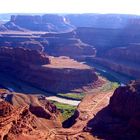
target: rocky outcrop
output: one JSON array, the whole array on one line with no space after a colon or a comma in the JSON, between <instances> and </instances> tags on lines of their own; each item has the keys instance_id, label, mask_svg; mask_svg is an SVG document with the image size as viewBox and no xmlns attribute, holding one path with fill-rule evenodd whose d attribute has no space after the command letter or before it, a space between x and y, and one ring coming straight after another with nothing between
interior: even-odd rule
<instances>
[{"instance_id":1,"label":"rocky outcrop","mask_svg":"<svg viewBox=\"0 0 140 140\"><path fill-rule=\"evenodd\" d=\"M28 140L36 139L45 140L49 135L50 131L56 127L61 127L60 118L60 114L56 107L44 98L33 96L35 95L30 95L18 94L14 93L12 98L11 99L11 104L3 100L0 101L0 138L1 140L6 139L11 140L9 139L21 140L21 139L25 140L30 139ZM36 112L39 110L33 111L32 109L33 107L40 108L40 112ZM7 97L13 93L7 93ZM46 116L47 113L50 117L48 119ZM39 113L40 117L36 114ZM41 116L42 113L45 116ZM6 94L5 91L4 94Z\"/></svg>"},{"instance_id":2,"label":"rocky outcrop","mask_svg":"<svg viewBox=\"0 0 140 140\"><path fill-rule=\"evenodd\" d=\"M32 33L20 33L22 32L17 33L13 34L15 33L10 33L11 32L7 33L4 34L4 32L0 37L0 47L13 47L13 48L17 47L21 47L33 50L37 50L41 52L43 52L45 47L49 46L48 45L48 41L40 37L40 34L33 35Z\"/></svg>"},{"instance_id":3,"label":"rocky outcrop","mask_svg":"<svg viewBox=\"0 0 140 140\"><path fill-rule=\"evenodd\" d=\"M97 55L100 56L104 56L108 50L115 48L122 47L128 47L132 44L139 44L140 30L140 24L136 24L130 21L134 20L132 19L130 20L128 20L127 24L122 28L114 28L108 27L110 28L101 27L103 28L87 27L80 27L76 29L76 32L78 36L82 41L86 43L94 46L97 50Z\"/></svg>"},{"instance_id":4,"label":"rocky outcrop","mask_svg":"<svg viewBox=\"0 0 140 140\"><path fill-rule=\"evenodd\" d=\"M2 32L7 31L7 28L2 24L0 24L0 31Z\"/></svg>"},{"instance_id":5,"label":"rocky outcrop","mask_svg":"<svg viewBox=\"0 0 140 140\"><path fill-rule=\"evenodd\" d=\"M48 41L48 45L49 46L45 47L45 51L49 54L55 56L68 56L75 59L79 60L83 60L88 56L90 56L95 57L96 53L96 49L92 46L84 43L78 38L77 39L76 32L74 31L70 31L72 32L56 33L58 34L54 33L48 33L42 36Z\"/></svg>"},{"instance_id":6,"label":"rocky outcrop","mask_svg":"<svg viewBox=\"0 0 140 140\"><path fill-rule=\"evenodd\" d=\"M7 114L11 114L14 109L12 105L11 107L7 102L1 101L0 104L0 116L2 116L3 117L9 115Z\"/></svg>"},{"instance_id":7,"label":"rocky outcrop","mask_svg":"<svg viewBox=\"0 0 140 140\"><path fill-rule=\"evenodd\" d=\"M110 106L112 113L123 118L129 119L131 123L131 118L132 120L137 117L138 117L139 114L140 116L140 101L139 103L140 97L140 81L131 81L129 84L123 87L118 87L120 88L116 89L112 97L111 97L109 106ZM139 121L138 125L140 123Z\"/></svg>"},{"instance_id":8,"label":"rocky outcrop","mask_svg":"<svg viewBox=\"0 0 140 140\"><path fill-rule=\"evenodd\" d=\"M53 14L48 14L44 15L40 16L42 15L13 15L11 16L11 20L5 24L5 27L10 30L23 31L39 31L52 32L56 32L70 30L74 28L74 27L67 22L65 18L65 17Z\"/></svg>"},{"instance_id":9,"label":"rocky outcrop","mask_svg":"<svg viewBox=\"0 0 140 140\"><path fill-rule=\"evenodd\" d=\"M68 56L72 58L80 60L84 60L86 56L90 56L94 57L96 54L96 50L93 46L83 43L76 35L76 33L73 29L73 31L57 33L52 33L40 34L20 33L11 34L9 33L2 34L2 36L0 38L0 46L13 47L21 47L34 50L37 50L41 52L44 52L50 55L57 56Z\"/></svg>"},{"instance_id":10,"label":"rocky outcrop","mask_svg":"<svg viewBox=\"0 0 140 140\"><path fill-rule=\"evenodd\" d=\"M0 55L1 62L4 61L8 60L14 63L16 62L20 62L22 63L27 62L25 63L40 65L47 64L51 63L49 62L49 58L44 54L41 54L40 52L33 50L27 50L23 48L10 48L2 47L4 48L0 48L0 52L1 56Z\"/></svg>"},{"instance_id":11,"label":"rocky outcrop","mask_svg":"<svg viewBox=\"0 0 140 140\"><path fill-rule=\"evenodd\" d=\"M5 73L10 74L15 77L31 84L33 84L32 85L50 92L67 92L79 89L81 90L79 91L83 90L84 86L91 87L95 84L93 83L98 80L98 76L95 73L94 69L89 67L89 66L79 63L78 62L68 58L64 57L57 58L53 57L49 57L43 54L33 50L28 50L21 48L1 48L0 51L1 56L0 59L0 71Z\"/></svg>"},{"instance_id":12,"label":"rocky outcrop","mask_svg":"<svg viewBox=\"0 0 140 140\"><path fill-rule=\"evenodd\" d=\"M139 103L140 97L139 99L140 87L140 81L131 81L128 85L121 87L117 88L114 93L111 90L107 92L99 92L95 94L87 94L78 106L76 111L74 115L68 120L66 124L68 128L62 128L60 121L60 115L58 111L54 105L49 102L42 96L29 95L14 93L8 93L7 96L12 95L10 101L13 105L1 100L0 105L0 111L1 115L0 120L0 134L1 138L5 138L10 139L10 138L18 140L23 139L38 139L43 140L48 139L52 140L67 139L84 139L88 140L103 139L136 139L136 140L140 138L139 130L140 118L139 120L140 110ZM6 91L1 91L0 92L2 95L2 92L6 93ZM49 117L44 114L49 114ZM6 96L5 100L8 98Z\"/></svg>"}]
</instances>

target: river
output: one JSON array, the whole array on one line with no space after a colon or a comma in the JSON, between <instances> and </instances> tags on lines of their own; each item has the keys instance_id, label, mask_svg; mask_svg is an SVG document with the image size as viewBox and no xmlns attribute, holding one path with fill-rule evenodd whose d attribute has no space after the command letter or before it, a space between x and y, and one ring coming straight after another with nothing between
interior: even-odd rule
<instances>
[{"instance_id":1,"label":"river","mask_svg":"<svg viewBox=\"0 0 140 140\"><path fill-rule=\"evenodd\" d=\"M98 72L100 76L102 76L109 80L110 81L114 82L118 82L120 84L124 84L124 85L130 81L130 80L134 80L134 78L130 77L120 73L114 71L109 69L110 68L102 67L104 66L91 62L93 63L89 62L86 62L86 64L90 66L95 68L96 72Z\"/></svg>"},{"instance_id":2,"label":"river","mask_svg":"<svg viewBox=\"0 0 140 140\"><path fill-rule=\"evenodd\" d=\"M0 83L1 85L0 86L1 88L6 87L7 89L11 89L16 92L21 92L27 94L42 94L46 95L46 99L56 101L62 103L71 105L76 106L81 102L79 101L78 101L70 99L60 97L55 94L50 93L43 91L41 91L41 90L31 86L30 85L26 83L21 81L22 80L17 80L17 79L3 74L1 73L0 72L0 77L1 83ZM104 77L110 81L115 82L117 82L124 85L127 83L128 83L128 81L132 80L132 78L121 74L108 69L100 65L93 63L87 62L85 63L89 65L90 66L95 68L95 69L99 74L99 75Z\"/></svg>"}]
</instances>

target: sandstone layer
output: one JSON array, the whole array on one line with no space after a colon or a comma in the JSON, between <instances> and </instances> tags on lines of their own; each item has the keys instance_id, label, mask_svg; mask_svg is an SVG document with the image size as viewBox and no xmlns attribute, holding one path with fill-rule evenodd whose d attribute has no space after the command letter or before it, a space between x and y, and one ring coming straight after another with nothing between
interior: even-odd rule
<instances>
[{"instance_id":1,"label":"sandstone layer","mask_svg":"<svg viewBox=\"0 0 140 140\"><path fill-rule=\"evenodd\" d=\"M57 58L53 57L50 57L45 54L38 52L34 50L30 50L21 48L11 48L7 47L9 48L0 48L0 71L11 75L19 79L39 88L47 91L56 93L57 92L66 92L73 91L78 89L83 90L83 87L91 87L95 84L93 83L98 80L98 76L95 73L94 69L86 65L79 63L78 62L73 60L66 57L61 57Z\"/></svg>"},{"instance_id":2,"label":"sandstone layer","mask_svg":"<svg viewBox=\"0 0 140 140\"><path fill-rule=\"evenodd\" d=\"M10 21L8 22L4 25L7 29L11 30L22 31L27 31L29 30L34 31L38 31L53 32L57 32L70 30L74 28L74 26L70 25L66 20L64 16L62 16L54 14L48 14L44 15L12 15Z\"/></svg>"},{"instance_id":3,"label":"sandstone layer","mask_svg":"<svg viewBox=\"0 0 140 140\"><path fill-rule=\"evenodd\" d=\"M0 40L0 46L5 47L13 47L13 48L17 47L21 47L34 50L37 50L41 52L44 52L50 55L57 56L68 56L75 59L79 60L83 60L86 58L84 57L90 56L94 57L96 54L96 49L92 46L84 43L77 37L76 32L72 30L72 31L63 32L55 33L51 33L27 32L9 32L1 33Z\"/></svg>"},{"instance_id":4,"label":"sandstone layer","mask_svg":"<svg viewBox=\"0 0 140 140\"><path fill-rule=\"evenodd\" d=\"M45 49L45 53L46 51L49 55L58 56L68 56L75 59L80 60L86 60L84 59L88 56L92 56L93 58L96 54L96 50L93 46L83 43L77 36L75 31L70 31L72 32L53 33L46 33L45 35L41 35L48 41L48 45Z\"/></svg>"},{"instance_id":5,"label":"sandstone layer","mask_svg":"<svg viewBox=\"0 0 140 140\"><path fill-rule=\"evenodd\" d=\"M0 90L0 96L4 99L0 101L0 138L1 140L5 139L10 140L44 140L48 138L46 137L49 137L50 130L57 127L61 127L61 116L55 105L52 104L44 98L42 97L36 97L33 95L27 95L15 93L9 93L8 91ZM9 103L5 100L9 99L10 98Z\"/></svg>"}]
</instances>

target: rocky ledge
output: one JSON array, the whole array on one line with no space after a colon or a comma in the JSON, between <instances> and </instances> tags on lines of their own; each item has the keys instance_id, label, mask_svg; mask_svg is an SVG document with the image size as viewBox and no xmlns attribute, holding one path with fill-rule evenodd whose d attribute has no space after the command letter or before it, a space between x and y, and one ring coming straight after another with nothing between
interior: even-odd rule
<instances>
[{"instance_id":1,"label":"rocky ledge","mask_svg":"<svg viewBox=\"0 0 140 140\"><path fill-rule=\"evenodd\" d=\"M9 30L20 31L29 31L27 30L35 31L39 31L52 32L56 32L70 30L74 28L74 26L70 25L67 20L66 20L64 16L62 16L54 14L48 14L44 15L40 16L42 15L13 15L11 16L11 20L8 22L4 24L4 27Z\"/></svg>"},{"instance_id":2,"label":"rocky ledge","mask_svg":"<svg viewBox=\"0 0 140 140\"><path fill-rule=\"evenodd\" d=\"M70 31L63 31L58 33L52 32L45 33L33 32L32 31L28 32L0 32L1 36L0 37L0 46L3 47L13 47L13 48L17 47L21 47L34 50L37 50L41 52L44 52L50 55L55 56L67 56L74 59L83 60L88 56L96 57L96 49L92 46L88 44L82 42L77 36L75 31L73 30Z\"/></svg>"},{"instance_id":3,"label":"rocky ledge","mask_svg":"<svg viewBox=\"0 0 140 140\"><path fill-rule=\"evenodd\" d=\"M86 65L73 60L66 57L50 57L42 53L38 52L34 50L30 50L21 48L0 48L0 71L9 74L30 84L37 87L50 92L66 92L73 91L79 89L80 89L80 92L84 90L84 87L90 87L94 86L94 82L98 80L98 76L95 73L94 69Z\"/></svg>"},{"instance_id":4,"label":"rocky ledge","mask_svg":"<svg viewBox=\"0 0 140 140\"><path fill-rule=\"evenodd\" d=\"M73 29L73 31L57 33L47 33L41 36L48 41L48 46L44 49L49 55L58 56L68 56L77 60L83 60L88 56L96 57L96 49L92 46L88 44L82 42L77 36L75 31Z\"/></svg>"},{"instance_id":5,"label":"rocky ledge","mask_svg":"<svg viewBox=\"0 0 140 140\"><path fill-rule=\"evenodd\" d=\"M39 139L44 140L49 136L50 130L56 127L61 127L61 123L60 122L61 116L55 105L52 104L44 98L42 97L36 97L36 96L20 94L16 93L12 94L5 90L6 91L0 89L0 97L4 96L3 100L0 101L0 138L1 140L5 139L10 140L12 139L17 140L31 140L35 140ZM9 96L11 97L9 101L11 102L9 103L6 101Z\"/></svg>"}]
</instances>

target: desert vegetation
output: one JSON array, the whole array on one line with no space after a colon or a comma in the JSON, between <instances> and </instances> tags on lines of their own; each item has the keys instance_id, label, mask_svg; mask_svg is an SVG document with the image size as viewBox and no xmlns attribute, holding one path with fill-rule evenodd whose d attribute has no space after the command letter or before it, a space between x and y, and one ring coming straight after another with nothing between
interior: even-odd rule
<instances>
[{"instance_id":1,"label":"desert vegetation","mask_svg":"<svg viewBox=\"0 0 140 140\"><path fill-rule=\"evenodd\" d=\"M59 93L58 95L62 97L64 97L72 99L80 100L84 98L85 94L86 93L69 93L63 94L65 93Z\"/></svg>"},{"instance_id":2,"label":"desert vegetation","mask_svg":"<svg viewBox=\"0 0 140 140\"><path fill-rule=\"evenodd\" d=\"M62 121L64 121L68 119L68 118L72 116L76 108L76 106L74 106L66 104L60 103L55 101L51 101L52 103L56 105L58 109L62 114Z\"/></svg>"}]
</instances>

